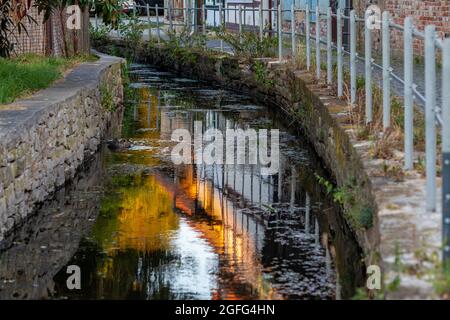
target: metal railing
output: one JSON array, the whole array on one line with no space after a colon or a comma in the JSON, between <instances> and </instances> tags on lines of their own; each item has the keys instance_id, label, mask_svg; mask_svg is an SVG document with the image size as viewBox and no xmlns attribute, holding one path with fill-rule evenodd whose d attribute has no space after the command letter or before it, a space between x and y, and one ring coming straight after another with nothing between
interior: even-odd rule
<instances>
[{"instance_id":1,"label":"metal railing","mask_svg":"<svg viewBox=\"0 0 450 320\"><path fill-rule=\"evenodd\" d=\"M436 180L437 176L437 126L442 127L442 203L443 225L443 259L450 260L450 38L437 39L435 26L431 25L426 26L423 32L415 28L411 17L405 17L403 26L394 23L388 12L383 12L381 20L373 19L376 12L368 10L363 17L357 17L355 10L344 12L340 8L333 12L331 8L321 8L317 6L314 12L309 7L297 8L293 5L287 10L280 8L262 8L262 1L260 7L251 7L239 5L224 7L220 4L216 7L187 7L181 8L150 6L145 6L150 37L152 28L156 30L156 36L161 42L163 28L167 25L170 32L174 32L176 27L180 26L192 31L201 31L205 34L209 28L225 27L234 25L234 30L241 36L244 31L258 33L261 40L268 35L278 37L278 59L283 60L283 38L290 37L291 50L290 57L295 60L298 54L297 42L300 36L305 40L306 69L310 70L312 66L312 45L315 50L315 75L320 80L322 76L322 52L326 51L326 81L330 86L334 80L334 64L337 70L336 75L337 94L341 99L344 95L344 71L346 67L345 56L349 57L348 67L350 76L349 99L352 106L357 101L357 76L361 73L365 80L365 121L368 125L374 121L373 107L373 70L377 69L382 72L382 122L384 131L391 127L391 96L392 80L396 81L403 86L404 112L404 170L412 170L414 162L414 104L424 107L425 117L426 200L426 208L428 212L436 212L437 204ZM422 93L414 81L414 42L417 38L424 42L424 59L425 89ZM403 34L403 76L395 73L391 63L391 34L394 30ZM369 21L381 25L382 64L376 63L373 57L372 25ZM436 53L441 50L442 64L442 96L438 105L438 95L436 65ZM364 56L360 57L357 51L357 25L363 23ZM288 12L290 16L290 28L283 29L283 16ZM349 43L344 47L344 26L348 27L349 35ZM332 36L333 19L337 19L335 25L337 31L335 43ZM155 21L151 21L150 10L156 10ZM364 72L359 72L357 66L358 62L364 65ZM157 10L164 10L164 18L161 20ZM298 22L297 13L301 13L305 17ZM224 52L224 42L220 39L220 50ZM299 30L298 25L303 26L303 30ZM311 32L313 26L316 32Z\"/></svg>"}]
</instances>

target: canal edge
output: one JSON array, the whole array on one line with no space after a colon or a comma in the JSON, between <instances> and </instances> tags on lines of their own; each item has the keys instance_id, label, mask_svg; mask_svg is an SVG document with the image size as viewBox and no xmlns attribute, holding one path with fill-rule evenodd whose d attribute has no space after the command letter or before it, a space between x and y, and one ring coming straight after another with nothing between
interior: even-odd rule
<instances>
[{"instance_id":1,"label":"canal edge","mask_svg":"<svg viewBox=\"0 0 450 320\"><path fill-rule=\"evenodd\" d=\"M150 63L188 77L211 82L221 85L228 89L237 90L249 94L267 105L273 105L283 108L294 120L302 125L309 140L334 178L338 188L342 190L351 189L356 195L359 203L350 206L363 224L359 226L350 215L346 215L346 220L352 228L364 253L364 262L366 266L379 266L383 271L384 286L382 296L388 299L411 299L437 297L433 283L435 274L435 265L428 263L429 257L435 256L440 249L440 213L428 213L425 207L425 179L417 173L409 176L402 182L379 176L379 172L383 164L370 156L371 141L355 140L355 133L349 122L348 106L346 102L336 99L329 88L316 81L311 73L293 70L289 64L271 59L257 59L265 65L267 71L262 78L252 68L252 63L227 54L216 53L195 49L184 49L175 54L163 45L150 44L133 49L133 55L139 62ZM101 50L107 52L112 48L117 52L124 54L131 49L123 41L116 39L112 43L101 46ZM422 269L420 273L411 273L418 265ZM398 252L400 244L404 250Z\"/></svg>"},{"instance_id":2,"label":"canal edge","mask_svg":"<svg viewBox=\"0 0 450 320\"><path fill-rule=\"evenodd\" d=\"M8 233L21 225L35 210L38 205L52 196L56 191L74 178L79 168L95 154L104 138L119 133L123 111L123 95L122 72L124 59L94 52L98 57L97 61L83 63L77 66L62 79L56 82L48 88L39 91L28 98L15 101L11 104L3 105L0 111L0 240Z\"/></svg>"}]
</instances>

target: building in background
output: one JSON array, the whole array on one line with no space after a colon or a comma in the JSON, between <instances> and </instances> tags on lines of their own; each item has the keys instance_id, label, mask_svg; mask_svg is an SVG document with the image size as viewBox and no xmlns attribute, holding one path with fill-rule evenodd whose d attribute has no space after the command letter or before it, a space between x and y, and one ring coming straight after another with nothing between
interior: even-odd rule
<instances>
[{"instance_id":1,"label":"building in background","mask_svg":"<svg viewBox=\"0 0 450 320\"><path fill-rule=\"evenodd\" d=\"M419 0L371 0L373 1L354 0L355 10L360 14L364 13L364 8L371 3L378 5L382 11L386 11L390 12L393 22L397 24L403 25L405 17L410 16L414 18L414 24L418 30L423 31L425 25L435 25L438 37L443 38L450 35L450 0L432 0L425 1ZM403 34L395 29L391 34L391 47L397 49L403 49ZM424 44L423 40L416 39L414 43L414 52L423 53L424 48ZM380 36L375 48L381 49Z\"/></svg>"},{"instance_id":2,"label":"building in background","mask_svg":"<svg viewBox=\"0 0 450 320\"><path fill-rule=\"evenodd\" d=\"M225 17L227 27L236 29L239 23L239 5L242 9L242 24L247 30L254 26L259 28L260 20L258 9L262 4L263 14L263 24L269 28L276 29L278 19L275 10L280 4L284 12L282 16L283 23L290 23L292 18L291 13L286 11L291 9L293 3L296 9L305 9L308 4L311 11L311 22L315 22L315 10L317 6L325 10L328 6L332 6L334 10L339 7L350 10L351 6L351 1L345 0L206 0L206 6L211 9L207 16L207 23L210 27L218 24L218 13L215 17L212 9L217 10L219 3L222 3L223 7L227 9ZM305 13L297 12L296 18L298 28L304 27L304 23Z\"/></svg>"}]
</instances>

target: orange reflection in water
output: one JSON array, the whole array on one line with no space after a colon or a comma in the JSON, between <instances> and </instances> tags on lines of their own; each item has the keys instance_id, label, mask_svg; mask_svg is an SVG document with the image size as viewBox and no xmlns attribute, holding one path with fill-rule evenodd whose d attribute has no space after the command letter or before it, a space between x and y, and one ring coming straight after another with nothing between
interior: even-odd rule
<instances>
[{"instance_id":1,"label":"orange reflection in water","mask_svg":"<svg viewBox=\"0 0 450 320\"><path fill-rule=\"evenodd\" d=\"M222 287L211 293L212 299L238 299L247 298L249 294L236 289L243 285L251 288L252 295L262 299L278 299L282 297L272 287L269 281L264 278L259 255L260 247L264 236L261 223L240 213L235 206L211 180L198 178L199 174L194 166L186 165L175 168L177 179L160 174L149 176L137 176L132 186L120 189L121 199L120 210L117 216L117 232L109 253L130 249L149 253L160 250L171 250L171 236L179 227L179 212L191 218L185 221L213 250L219 257L219 268L225 268L224 273L234 275L229 279L222 279ZM169 114L158 109L156 94L150 94L148 89L144 89L139 91L143 100L151 103L141 103L136 111L139 127L155 130L141 131L135 135L138 139L159 140L163 134L157 124L171 123L171 128L190 127L188 121L193 120L175 116L169 121ZM153 163L151 154L155 151L148 151L149 157L143 159L143 165L147 160L150 167ZM206 220L193 218L200 213L210 218Z\"/></svg>"},{"instance_id":2,"label":"orange reflection in water","mask_svg":"<svg viewBox=\"0 0 450 320\"><path fill-rule=\"evenodd\" d=\"M170 196L166 189L157 182L154 176L142 177L143 181L137 184L137 188L128 188L122 191L121 211L118 215L118 228L117 243L119 248L123 250L131 248L143 252L153 251L157 249L169 249L170 232L178 228L179 219L178 215L174 213Z\"/></svg>"}]
</instances>

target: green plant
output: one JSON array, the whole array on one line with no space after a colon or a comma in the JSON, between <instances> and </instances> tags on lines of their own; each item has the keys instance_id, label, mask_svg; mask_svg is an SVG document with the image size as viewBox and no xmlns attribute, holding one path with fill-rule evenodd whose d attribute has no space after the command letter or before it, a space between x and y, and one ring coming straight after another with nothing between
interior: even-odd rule
<instances>
[{"instance_id":1,"label":"green plant","mask_svg":"<svg viewBox=\"0 0 450 320\"><path fill-rule=\"evenodd\" d=\"M278 42L278 37L263 37L262 42L258 34L251 32L244 32L240 35L237 33L231 32L221 27L217 34L219 38L224 41L232 47L235 54L243 57L250 58L275 57L277 52Z\"/></svg>"},{"instance_id":2,"label":"green plant","mask_svg":"<svg viewBox=\"0 0 450 320\"><path fill-rule=\"evenodd\" d=\"M181 61L187 64L193 64L197 62L197 51L205 51L206 43L206 36L202 34L193 34L191 35L188 28L183 28L180 32L176 34L169 31L168 38L165 42L165 46L168 50L166 51L169 64L170 63L175 63Z\"/></svg>"},{"instance_id":3,"label":"green plant","mask_svg":"<svg viewBox=\"0 0 450 320\"><path fill-rule=\"evenodd\" d=\"M106 84L101 84L100 86L101 104L103 108L109 111L115 111L115 107L113 95L112 91L110 90Z\"/></svg>"},{"instance_id":4,"label":"green plant","mask_svg":"<svg viewBox=\"0 0 450 320\"><path fill-rule=\"evenodd\" d=\"M356 81L356 88L357 90L361 90L365 88L365 80L364 76L357 76Z\"/></svg>"},{"instance_id":5,"label":"green plant","mask_svg":"<svg viewBox=\"0 0 450 320\"><path fill-rule=\"evenodd\" d=\"M400 131L390 128L384 132L380 138L376 139L371 147L370 153L373 158L384 159L389 159L393 157L395 148L402 136Z\"/></svg>"},{"instance_id":6,"label":"green plant","mask_svg":"<svg viewBox=\"0 0 450 320\"><path fill-rule=\"evenodd\" d=\"M168 33L168 39L165 44L171 48L175 47L180 48L180 47L185 48L189 48L204 49L206 45L207 36L202 33L195 33L191 34L189 28L184 27L181 31L177 33L171 32Z\"/></svg>"},{"instance_id":7,"label":"green plant","mask_svg":"<svg viewBox=\"0 0 450 320\"><path fill-rule=\"evenodd\" d=\"M108 42L109 38L109 34L111 30L111 27L106 25L102 25L97 28L94 28L91 23L90 26L90 39L96 44L100 44Z\"/></svg>"},{"instance_id":8,"label":"green plant","mask_svg":"<svg viewBox=\"0 0 450 320\"><path fill-rule=\"evenodd\" d=\"M450 297L450 273L448 270L440 273L434 282L434 286L437 293L447 299Z\"/></svg>"},{"instance_id":9,"label":"green plant","mask_svg":"<svg viewBox=\"0 0 450 320\"><path fill-rule=\"evenodd\" d=\"M438 295L445 299L450 299L450 262L446 262L443 266L438 254L434 254L431 259L434 265L433 274L433 285Z\"/></svg>"},{"instance_id":10,"label":"green plant","mask_svg":"<svg viewBox=\"0 0 450 320\"><path fill-rule=\"evenodd\" d=\"M257 82L264 85L273 85L273 80L269 79L268 78L268 74L266 66L262 61L256 60L253 64L253 70L255 74Z\"/></svg>"},{"instance_id":11,"label":"green plant","mask_svg":"<svg viewBox=\"0 0 450 320\"><path fill-rule=\"evenodd\" d=\"M398 163L390 164L385 161L384 163L383 161L383 172L385 176L394 180L397 182L400 182L404 180L405 174L403 169Z\"/></svg>"},{"instance_id":12,"label":"green plant","mask_svg":"<svg viewBox=\"0 0 450 320\"><path fill-rule=\"evenodd\" d=\"M269 212L274 213L276 212L276 209L269 205L263 204L263 208L264 206Z\"/></svg>"},{"instance_id":13,"label":"green plant","mask_svg":"<svg viewBox=\"0 0 450 320\"><path fill-rule=\"evenodd\" d=\"M315 176L320 186L321 185L326 188L325 189L327 194L331 194L333 192L334 188L333 184L329 181L323 177L315 173Z\"/></svg>"},{"instance_id":14,"label":"green plant","mask_svg":"<svg viewBox=\"0 0 450 320\"><path fill-rule=\"evenodd\" d=\"M139 18L136 14L131 14L126 21L120 20L118 27L119 33L128 45L130 47L135 48L137 44L141 44L143 32L142 26L141 28L142 23Z\"/></svg>"},{"instance_id":15,"label":"green plant","mask_svg":"<svg viewBox=\"0 0 450 320\"><path fill-rule=\"evenodd\" d=\"M325 189L327 194L331 194L333 197L333 201L341 205L341 206L352 205L354 202L354 198L352 192L353 187L348 184L340 187L334 187L332 183L323 177L322 177L317 174L315 174L317 180L319 184L326 188Z\"/></svg>"},{"instance_id":16,"label":"green plant","mask_svg":"<svg viewBox=\"0 0 450 320\"><path fill-rule=\"evenodd\" d=\"M342 207L346 202L347 194L345 188L340 187L342 188L337 188L333 193L333 198L334 202L339 203Z\"/></svg>"},{"instance_id":17,"label":"green plant","mask_svg":"<svg viewBox=\"0 0 450 320\"><path fill-rule=\"evenodd\" d=\"M119 24L123 17L122 8L122 4L123 0L102 0L100 1L95 1L95 10L99 15L101 17L104 24L109 25L116 30L118 28ZM41 0L44 1L46 0Z\"/></svg>"},{"instance_id":18,"label":"green plant","mask_svg":"<svg viewBox=\"0 0 450 320\"><path fill-rule=\"evenodd\" d=\"M368 229L373 227L374 211L370 206L365 205L362 202L361 196L355 179L351 179L341 187L335 187L331 182L317 174L314 174L319 184L324 187L327 194L332 195L333 201L342 207L345 215L353 228L358 229L363 228Z\"/></svg>"}]
</instances>

